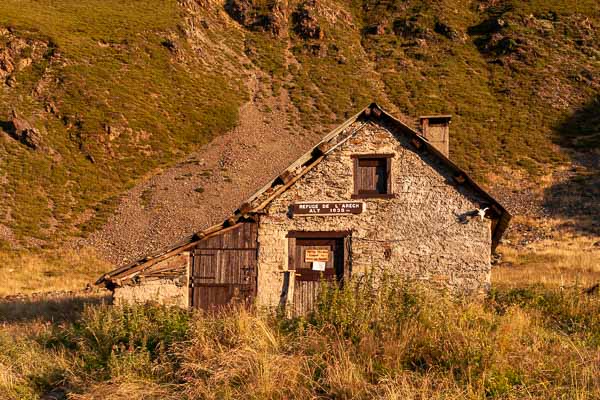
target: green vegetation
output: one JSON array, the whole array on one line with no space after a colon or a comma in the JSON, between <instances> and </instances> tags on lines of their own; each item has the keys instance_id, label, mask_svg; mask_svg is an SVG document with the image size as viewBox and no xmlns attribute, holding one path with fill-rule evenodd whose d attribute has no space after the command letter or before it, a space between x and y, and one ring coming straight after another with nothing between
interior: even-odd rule
<instances>
[{"instance_id":1,"label":"green vegetation","mask_svg":"<svg viewBox=\"0 0 600 400\"><path fill-rule=\"evenodd\" d=\"M88 0L80 1L4 1L0 14L0 26L10 27L16 37L27 40L33 38L49 46L44 59L35 64L35 76L27 76L27 70L16 74L16 87L0 90L0 120L6 120L12 108L28 118L45 109L54 110L31 122L44 132L45 151L32 151L2 135L0 141L0 174L8 180L0 213L10 210L10 226L19 240L33 238L58 242L65 233L85 232L97 228L114 204L114 196L129 188L144 174L181 157L193 148L235 125L238 107L246 99L242 81L202 67L197 59L178 60L164 41L173 36L180 51L190 51L178 30L183 11L175 0L133 1L129 2ZM97 221L74 226L81 213L94 208ZM39 90L33 88L41 82L46 85Z\"/></svg>"},{"instance_id":2,"label":"green vegetation","mask_svg":"<svg viewBox=\"0 0 600 400\"><path fill-rule=\"evenodd\" d=\"M597 148L600 141L597 116L600 67L600 8L595 0L515 1L425 1L385 2L377 0L317 1L314 6L293 2L286 6L263 0L249 0L234 19L217 3L199 7L174 0L129 1L5 0L0 11L0 27L9 27L11 32L0 36L0 50L21 39L27 43L12 55L15 64L31 58L31 66L11 74L14 81L0 89L0 123L8 120L11 109L15 109L41 131L44 148L35 152L4 135L0 135L0 182L6 182L0 196L0 213L20 244L56 244L69 236L85 234L100 227L121 193L158 168L175 162L194 148L235 125L239 106L249 98L246 82L250 76L259 78L258 100L286 91L299 113L290 115L290 130L300 126L322 133L373 100L413 118L423 114L446 113L453 114L451 157L479 179L503 166L535 176L568 159L555 144L581 149ZM303 35L294 16L306 9L311 22L323 35Z\"/></svg>"},{"instance_id":3,"label":"green vegetation","mask_svg":"<svg viewBox=\"0 0 600 400\"><path fill-rule=\"evenodd\" d=\"M359 285L355 282L343 290L327 290L321 298L318 309L306 318L288 318L239 309L212 316L155 306L86 306L81 316L72 322L42 327L24 334L21 327L5 327L0 332L0 365L11 366L0 377L0 392L4 398L33 398L58 386L79 398L241 398L365 398L461 398L597 398L600 394L597 353L600 343L600 296L582 294L579 289L561 290L535 286L494 292L481 304L454 299L386 277L377 283L366 281Z\"/></svg>"},{"instance_id":4,"label":"green vegetation","mask_svg":"<svg viewBox=\"0 0 600 400\"><path fill-rule=\"evenodd\" d=\"M491 165L508 165L535 173L561 159L551 145L565 134L558 125L561 120L570 116L576 108L585 107L598 89L598 83L573 78L582 74L597 72L600 59L598 30L590 27L599 24L600 11L597 2L527 2L513 1L468 3L449 0L433 4L417 1L398 3L387 9L386 3L375 1L360 2L355 11L365 26L384 23L385 34L363 36L363 45L376 62L391 101L410 116L444 112L453 115L451 153L454 160L480 177Z\"/></svg>"}]
</instances>

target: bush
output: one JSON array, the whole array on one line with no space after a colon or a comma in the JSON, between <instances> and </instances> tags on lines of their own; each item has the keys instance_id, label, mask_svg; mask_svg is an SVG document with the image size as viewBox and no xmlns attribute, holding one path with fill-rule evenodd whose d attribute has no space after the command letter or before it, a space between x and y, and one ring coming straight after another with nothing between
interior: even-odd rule
<instances>
[{"instance_id":1,"label":"bush","mask_svg":"<svg viewBox=\"0 0 600 400\"><path fill-rule=\"evenodd\" d=\"M80 320L66 329L59 327L48 341L48 345L61 345L75 352L80 360L83 369L105 379L128 374L139 376L147 376L152 368L160 374L163 368L154 368L155 364L163 363L167 365L173 360L172 347L187 337L191 316L185 311L180 309L147 305L142 306L136 305L113 306L102 305L95 307L86 307Z\"/></svg>"}]
</instances>

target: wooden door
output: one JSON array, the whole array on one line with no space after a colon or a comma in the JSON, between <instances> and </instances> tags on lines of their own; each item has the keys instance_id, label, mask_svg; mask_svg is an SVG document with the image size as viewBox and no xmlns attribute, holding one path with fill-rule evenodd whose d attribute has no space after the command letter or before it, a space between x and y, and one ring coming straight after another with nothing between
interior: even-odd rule
<instances>
[{"instance_id":1,"label":"wooden door","mask_svg":"<svg viewBox=\"0 0 600 400\"><path fill-rule=\"evenodd\" d=\"M314 309L319 293L324 282L329 282L337 284L342 281L344 274L344 242L343 238L328 239L305 239L295 238L294 262L295 274L293 298L293 313L296 315L302 315ZM325 263L324 268L320 263Z\"/></svg>"},{"instance_id":2,"label":"wooden door","mask_svg":"<svg viewBox=\"0 0 600 400\"><path fill-rule=\"evenodd\" d=\"M255 224L247 223L224 232L220 235L199 243L197 247L191 254L190 283L190 306L212 312L231 304L250 304L254 298L256 293L257 273L256 228Z\"/></svg>"}]
</instances>

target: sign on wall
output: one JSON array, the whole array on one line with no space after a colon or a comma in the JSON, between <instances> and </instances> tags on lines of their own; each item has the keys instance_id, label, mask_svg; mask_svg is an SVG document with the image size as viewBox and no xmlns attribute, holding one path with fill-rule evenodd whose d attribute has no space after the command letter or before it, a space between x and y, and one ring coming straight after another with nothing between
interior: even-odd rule
<instances>
[{"instance_id":1,"label":"sign on wall","mask_svg":"<svg viewBox=\"0 0 600 400\"><path fill-rule=\"evenodd\" d=\"M293 204L292 209L294 215L329 215L352 214L362 214L364 207L364 203L360 202L306 202L304 203L299 203Z\"/></svg>"},{"instance_id":2,"label":"sign on wall","mask_svg":"<svg viewBox=\"0 0 600 400\"><path fill-rule=\"evenodd\" d=\"M325 262L329 261L329 250L328 248L320 249L315 248L313 249L306 249L305 252L305 262L309 263L310 262Z\"/></svg>"},{"instance_id":3,"label":"sign on wall","mask_svg":"<svg viewBox=\"0 0 600 400\"><path fill-rule=\"evenodd\" d=\"M326 267L326 263L324 262L313 262L312 265L312 270L315 271L321 271L321 272L325 271Z\"/></svg>"}]
</instances>

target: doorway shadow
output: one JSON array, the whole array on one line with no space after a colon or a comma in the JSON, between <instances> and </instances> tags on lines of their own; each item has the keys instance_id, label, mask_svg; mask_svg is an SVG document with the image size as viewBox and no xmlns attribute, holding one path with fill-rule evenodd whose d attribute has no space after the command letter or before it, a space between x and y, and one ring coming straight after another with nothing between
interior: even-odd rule
<instances>
[{"instance_id":1,"label":"doorway shadow","mask_svg":"<svg viewBox=\"0 0 600 400\"><path fill-rule=\"evenodd\" d=\"M555 174L556 182L550 187L544 191L543 205L548 215L552 217L565 220L564 226L580 233L595 235L600 235L600 94L583 107L579 109L555 128L556 134L555 141L570 158L570 168Z\"/></svg>"}]
</instances>

